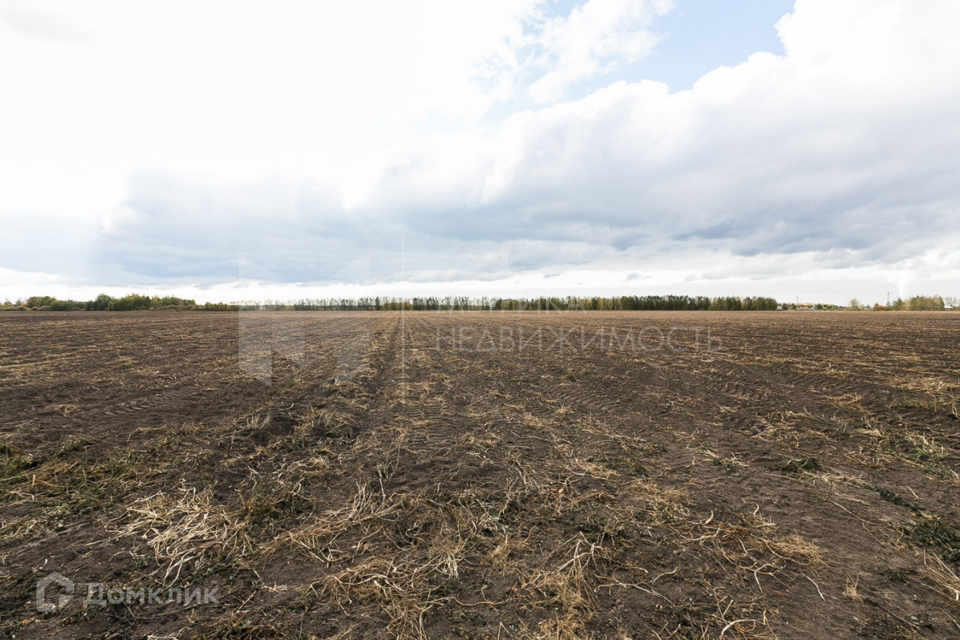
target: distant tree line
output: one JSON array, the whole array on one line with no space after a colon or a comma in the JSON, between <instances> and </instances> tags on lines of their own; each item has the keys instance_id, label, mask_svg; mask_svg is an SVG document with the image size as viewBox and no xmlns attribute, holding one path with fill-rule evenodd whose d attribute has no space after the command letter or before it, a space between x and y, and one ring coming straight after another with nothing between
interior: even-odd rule
<instances>
[{"instance_id":1,"label":"distant tree line","mask_svg":"<svg viewBox=\"0 0 960 640\"><path fill-rule=\"evenodd\" d=\"M291 303L276 301L236 303L240 310L280 311L387 311L407 310L416 311L561 311L584 310L776 310L779 305L775 299L764 297L722 297L718 298L681 296L664 296L574 297L503 298L435 297L415 297L409 298L391 297L323 299L304 299Z\"/></svg>"},{"instance_id":2,"label":"distant tree line","mask_svg":"<svg viewBox=\"0 0 960 640\"><path fill-rule=\"evenodd\" d=\"M775 299L767 297L719 297L666 295L656 296L584 297L519 299L498 299L492 307L497 310L618 310L629 311L652 310L680 311L685 310L716 310L729 311L752 310L776 310L779 305Z\"/></svg>"},{"instance_id":3,"label":"distant tree line","mask_svg":"<svg viewBox=\"0 0 960 640\"><path fill-rule=\"evenodd\" d=\"M93 300L84 301L62 300L48 296L35 296L13 303L6 301L2 306L6 309L57 311L128 311L151 310L188 310L203 309L205 305L198 305L193 299L184 299L173 296L150 296L133 293L119 298L101 294Z\"/></svg>"},{"instance_id":4,"label":"distant tree line","mask_svg":"<svg viewBox=\"0 0 960 640\"><path fill-rule=\"evenodd\" d=\"M956 298L944 298L938 295L932 296L915 296L905 301L899 298L889 305L892 310L923 311L942 311L948 308L953 309L958 309L958 302Z\"/></svg>"},{"instance_id":5,"label":"distant tree line","mask_svg":"<svg viewBox=\"0 0 960 640\"><path fill-rule=\"evenodd\" d=\"M666 295L603 297L473 298L462 296L430 297L379 297L303 299L294 302L280 301L249 301L197 304L195 300L168 296L150 296L133 293L117 299L104 293L89 301L60 300L47 296L36 296L14 302L6 301L0 306L2 310L83 311L193 310L208 311L395 311L399 310L422 311L537 311L541 312L587 310L632 311L660 310L669 311L769 311L781 309L798 309L796 304L780 303L769 297L719 297ZM898 299L889 306L890 310L920 311L960 309L960 302L955 298L935 296L915 296L907 300ZM821 310L835 310L843 307L827 304L817 304L810 308ZM867 310L853 299L849 308ZM874 309L886 309L875 304Z\"/></svg>"},{"instance_id":6,"label":"distant tree line","mask_svg":"<svg viewBox=\"0 0 960 640\"><path fill-rule=\"evenodd\" d=\"M852 299L847 308L854 310L865 310L882 311L886 310L901 311L931 311L960 310L960 301L955 297L943 297L939 295L928 296L918 295L905 300L898 298L887 306L883 306L878 303L871 307L860 303L856 298Z\"/></svg>"},{"instance_id":7,"label":"distant tree line","mask_svg":"<svg viewBox=\"0 0 960 640\"><path fill-rule=\"evenodd\" d=\"M89 301L60 300L47 296L36 296L2 305L6 309L68 311L206 310L223 311L395 311L400 310L423 311L542 311L603 310L720 310L729 311L752 310L776 310L778 306L776 299L765 297L737 297L673 296L566 297L509 298L431 297L380 297L304 299L293 302L275 301L245 301L229 303L206 303L200 306L194 300L174 297L147 296L134 293L117 299L104 293Z\"/></svg>"}]
</instances>

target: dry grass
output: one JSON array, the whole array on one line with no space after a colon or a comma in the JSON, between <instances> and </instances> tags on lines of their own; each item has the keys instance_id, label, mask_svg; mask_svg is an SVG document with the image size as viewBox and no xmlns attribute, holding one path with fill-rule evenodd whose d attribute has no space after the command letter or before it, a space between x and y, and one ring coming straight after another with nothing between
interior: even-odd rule
<instances>
[{"instance_id":1,"label":"dry grass","mask_svg":"<svg viewBox=\"0 0 960 640\"><path fill-rule=\"evenodd\" d=\"M274 553L286 547L293 547L313 558L330 563L336 567L319 581L309 586L304 593L335 600L341 607L356 604L377 606L389 617L389 630L401 637L424 637L423 618L433 608L450 600L449 588L459 580L469 522L462 509L444 510L421 497L404 494L384 495L359 485L356 493L345 507L323 513L303 526L278 537L267 553ZM429 532L422 527L427 522L438 523Z\"/></svg>"},{"instance_id":2,"label":"dry grass","mask_svg":"<svg viewBox=\"0 0 960 640\"><path fill-rule=\"evenodd\" d=\"M772 539L773 540L763 539L765 546L777 557L788 559L806 565L822 569L825 565L821 549L798 535L791 534L786 536Z\"/></svg>"},{"instance_id":3,"label":"dry grass","mask_svg":"<svg viewBox=\"0 0 960 640\"><path fill-rule=\"evenodd\" d=\"M363 485L358 485L355 495L344 507L326 512L296 529L282 533L265 549L264 553L274 553L286 547L294 547L316 559L332 562L335 558L359 551L359 546L350 552L338 550L333 546L340 537L350 530L376 523L383 524L387 518L405 507L411 508L417 500L407 495L394 495L387 498Z\"/></svg>"},{"instance_id":4,"label":"dry grass","mask_svg":"<svg viewBox=\"0 0 960 640\"><path fill-rule=\"evenodd\" d=\"M923 568L922 573L940 589L944 595L955 602L960 602L960 578L954 568L947 564L937 555L924 553L922 557L923 559Z\"/></svg>"},{"instance_id":5,"label":"dry grass","mask_svg":"<svg viewBox=\"0 0 960 640\"><path fill-rule=\"evenodd\" d=\"M843 597L858 603L863 601L863 597L859 594L859 575L854 580L846 579L846 583L843 592Z\"/></svg>"},{"instance_id":6,"label":"dry grass","mask_svg":"<svg viewBox=\"0 0 960 640\"><path fill-rule=\"evenodd\" d=\"M120 537L136 537L144 539L158 561L165 563L162 579L165 583L175 584L186 567L196 573L217 560L236 559L248 554L252 548L246 525L239 510L231 511L212 503L211 492L207 490L199 492L192 488L183 491L178 497L168 496L161 492L140 500L127 509L124 523L113 531Z\"/></svg>"}]
</instances>

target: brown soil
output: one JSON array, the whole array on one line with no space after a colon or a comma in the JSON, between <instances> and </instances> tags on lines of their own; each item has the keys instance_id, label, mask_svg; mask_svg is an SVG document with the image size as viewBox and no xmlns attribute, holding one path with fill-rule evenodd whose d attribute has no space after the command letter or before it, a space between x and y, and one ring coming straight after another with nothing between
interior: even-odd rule
<instances>
[{"instance_id":1,"label":"brown soil","mask_svg":"<svg viewBox=\"0 0 960 640\"><path fill-rule=\"evenodd\" d=\"M330 313L278 314L36 313L0 315L0 633L16 638L311 638L452 637L471 638L944 638L960 636L960 314L856 313ZM36 582L55 570L77 583L102 583L108 589L216 588L216 602L183 604L129 601L83 607L84 585L60 611L37 612Z\"/></svg>"}]
</instances>

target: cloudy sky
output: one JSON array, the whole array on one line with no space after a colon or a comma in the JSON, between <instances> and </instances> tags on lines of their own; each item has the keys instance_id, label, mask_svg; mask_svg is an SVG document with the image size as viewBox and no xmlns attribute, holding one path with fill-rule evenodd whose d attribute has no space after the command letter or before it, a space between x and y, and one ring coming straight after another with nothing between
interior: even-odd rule
<instances>
[{"instance_id":1,"label":"cloudy sky","mask_svg":"<svg viewBox=\"0 0 960 640\"><path fill-rule=\"evenodd\" d=\"M89 298L97 292L174 292L205 300L316 297L328 294L642 294L771 295L783 300L884 301L887 295L960 294L960 3L953 0L553 0L286 2L0 2L0 298L40 294Z\"/></svg>"}]
</instances>

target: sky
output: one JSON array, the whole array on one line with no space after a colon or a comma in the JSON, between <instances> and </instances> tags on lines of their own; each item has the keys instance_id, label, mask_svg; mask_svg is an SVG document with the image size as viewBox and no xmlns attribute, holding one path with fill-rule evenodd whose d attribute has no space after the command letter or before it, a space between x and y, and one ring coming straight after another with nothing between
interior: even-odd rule
<instances>
[{"instance_id":1,"label":"sky","mask_svg":"<svg viewBox=\"0 0 960 640\"><path fill-rule=\"evenodd\" d=\"M960 295L960 27L960 4L952 0L727 0L553 0L289 2L0 2L0 299L42 295L81 299L133 291L182 295L202 302L377 295L765 295L784 301L877 302L920 294Z\"/></svg>"}]
</instances>

